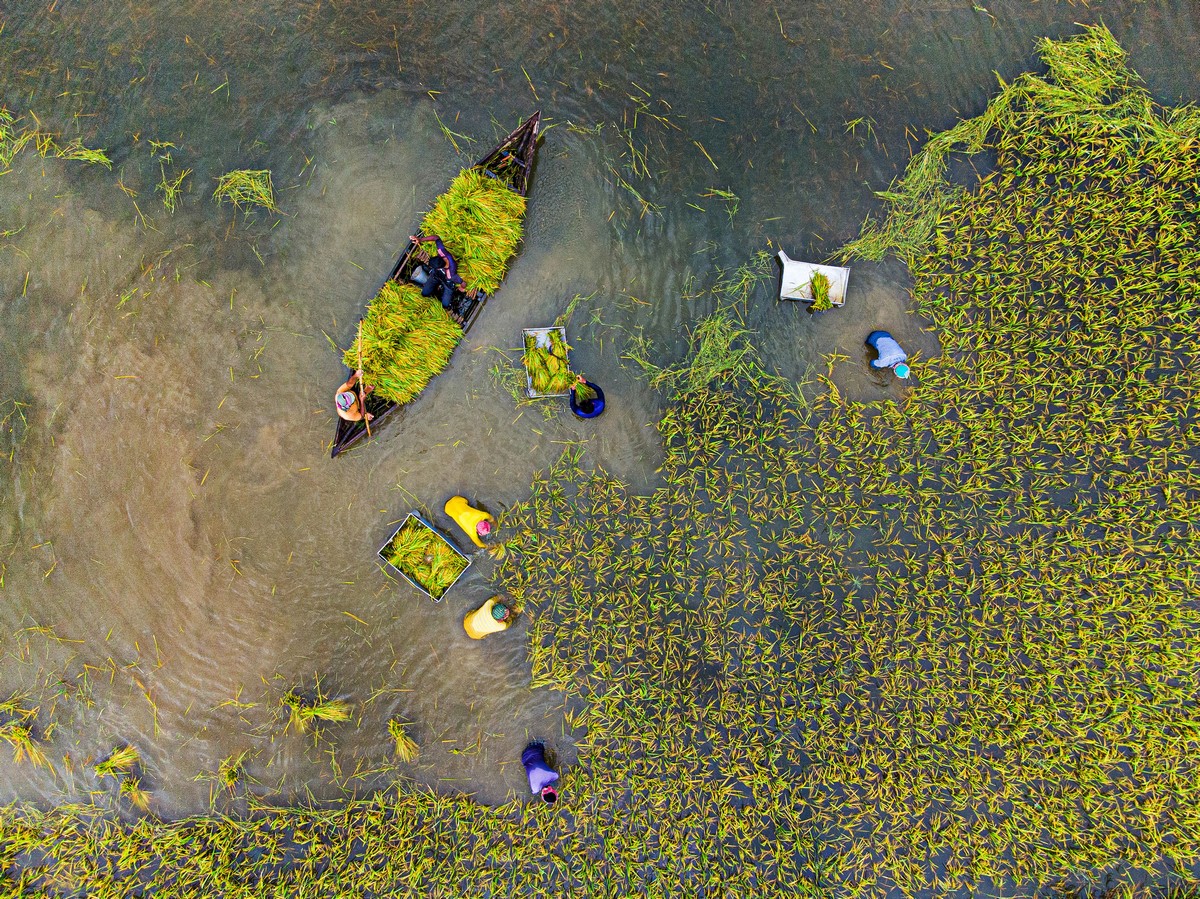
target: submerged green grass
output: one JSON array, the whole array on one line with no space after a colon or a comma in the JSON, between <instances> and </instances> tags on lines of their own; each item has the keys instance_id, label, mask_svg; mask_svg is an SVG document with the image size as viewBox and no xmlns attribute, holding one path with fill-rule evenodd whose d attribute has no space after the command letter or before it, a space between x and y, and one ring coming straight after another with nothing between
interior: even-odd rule
<instances>
[{"instance_id":1,"label":"submerged green grass","mask_svg":"<svg viewBox=\"0 0 1200 899\"><path fill-rule=\"evenodd\" d=\"M581 762L565 772L558 806L517 803L497 809L410 789L323 808L268 808L250 796L251 816L123 826L91 806L44 811L28 805L0 812L0 863L24 895L77 891L97 896L419 895L869 896L1071 892L1106 871L1122 874L1125 896L1135 876L1195 887L1187 869L1200 861L1200 725L1195 690L1200 678L1200 569L1197 384L1194 344L1200 113L1154 109L1106 30L1089 30L1073 41L1042 45L1051 75L1019 79L949 144L937 135L913 162L883 224L869 226L852 252L900 252L913 270L915 303L935 322L945 353L914 367L916 385L896 406L847 403L832 390L813 400L762 370L734 302L756 286L749 275L724 281L731 305L698 327L694 357L683 368L646 370L674 399L660 426L666 446L662 488L642 497L603 472L583 470L576 449L533 485L532 498L505 518L522 529L506 546L499 586L534 613L531 628L534 685L560 687L581 702L574 723ZM992 153L995 168L981 183L954 188L941 179L949 152Z\"/></svg>"}]
</instances>

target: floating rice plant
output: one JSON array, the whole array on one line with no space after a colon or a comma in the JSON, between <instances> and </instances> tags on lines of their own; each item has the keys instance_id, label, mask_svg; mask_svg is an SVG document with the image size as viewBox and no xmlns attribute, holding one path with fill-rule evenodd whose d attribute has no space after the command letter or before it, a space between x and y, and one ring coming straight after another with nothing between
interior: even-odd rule
<instances>
[{"instance_id":1,"label":"floating rice plant","mask_svg":"<svg viewBox=\"0 0 1200 899\"><path fill-rule=\"evenodd\" d=\"M10 167L13 160L25 146L35 139L37 133L36 129L22 128L18 127L17 121L14 117L6 108L0 107L0 169L6 170Z\"/></svg>"},{"instance_id":2,"label":"floating rice plant","mask_svg":"<svg viewBox=\"0 0 1200 899\"><path fill-rule=\"evenodd\" d=\"M182 186L185 179L193 172L189 169L184 169L172 178L168 178L165 169L160 168L161 179L155 190L162 194L162 200L165 208L170 212L174 212L182 192Z\"/></svg>"},{"instance_id":3,"label":"floating rice plant","mask_svg":"<svg viewBox=\"0 0 1200 899\"><path fill-rule=\"evenodd\" d=\"M419 754L419 748L415 741L407 734L405 722L392 717L388 724L388 731L395 743L395 755L401 762L410 763L416 760Z\"/></svg>"},{"instance_id":4,"label":"floating rice plant","mask_svg":"<svg viewBox=\"0 0 1200 899\"><path fill-rule=\"evenodd\" d=\"M270 170L234 170L217 178L218 184L214 191L213 198L219 202L229 202L239 209L243 207L260 207L272 212L278 212L274 194Z\"/></svg>"},{"instance_id":5,"label":"floating rice plant","mask_svg":"<svg viewBox=\"0 0 1200 899\"><path fill-rule=\"evenodd\" d=\"M378 396L399 403L407 403L417 396L434 376L444 369L463 334L462 326L453 321L436 299L422 296L420 290L413 285L387 281L371 303L360 329L360 336L344 353L343 360L350 369L363 368L365 383L373 385Z\"/></svg>"},{"instance_id":6,"label":"floating rice plant","mask_svg":"<svg viewBox=\"0 0 1200 899\"><path fill-rule=\"evenodd\" d=\"M465 289L476 289L490 294L498 288L521 239L526 199L499 180L478 169L464 169L454 180L447 191L438 198L420 226L423 234L439 236L456 261Z\"/></svg>"},{"instance_id":7,"label":"floating rice plant","mask_svg":"<svg viewBox=\"0 0 1200 899\"><path fill-rule=\"evenodd\" d=\"M39 767L50 767L49 761L34 730L34 723L39 710L30 704L30 698L27 693L14 692L0 704L0 739L12 748L14 756L14 763L19 764L25 761Z\"/></svg>"},{"instance_id":8,"label":"floating rice plant","mask_svg":"<svg viewBox=\"0 0 1200 899\"><path fill-rule=\"evenodd\" d=\"M59 158L80 161L90 164L101 165L110 170L112 166L111 161L104 151L86 147L80 139L76 138L63 145L54 145L54 155Z\"/></svg>"},{"instance_id":9,"label":"floating rice plant","mask_svg":"<svg viewBox=\"0 0 1200 899\"><path fill-rule=\"evenodd\" d=\"M217 775L218 782L231 794L235 791L239 782L248 778L245 768L246 759L251 755L251 750L246 750L240 753L223 758L218 766Z\"/></svg>"},{"instance_id":10,"label":"floating rice plant","mask_svg":"<svg viewBox=\"0 0 1200 899\"><path fill-rule=\"evenodd\" d=\"M135 747L127 745L113 749L109 756L94 766L95 773L98 778L111 777L118 777L133 772L140 762L140 755Z\"/></svg>"},{"instance_id":11,"label":"floating rice plant","mask_svg":"<svg viewBox=\"0 0 1200 899\"><path fill-rule=\"evenodd\" d=\"M150 808L151 796L150 792L143 788L139 777L130 776L122 779L119 789L119 795L130 802L132 806L143 812L148 812Z\"/></svg>"},{"instance_id":12,"label":"floating rice plant","mask_svg":"<svg viewBox=\"0 0 1200 899\"><path fill-rule=\"evenodd\" d=\"M51 154L59 158L81 161L90 164L99 164L111 170L111 161L104 151L86 147L80 138L76 138L63 145L57 143L53 134L36 126L21 126L20 121L12 115L7 108L0 107L0 170L7 170L16 156L32 142L41 156L45 157Z\"/></svg>"},{"instance_id":13,"label":"floating rice plant","mask_svg":"<svg viewBox=\"0 0 1200 899\"><path fill-rule=\"evenodd\" d=\"M318 678L312 692L306 693L290 690L280 699L281 708L287 713L287 727L293 728L300 733L306 733L319 728L322 724L346 722L352 718L352 708L346 700L326 696Z\"/></svg>"}]
</instances>

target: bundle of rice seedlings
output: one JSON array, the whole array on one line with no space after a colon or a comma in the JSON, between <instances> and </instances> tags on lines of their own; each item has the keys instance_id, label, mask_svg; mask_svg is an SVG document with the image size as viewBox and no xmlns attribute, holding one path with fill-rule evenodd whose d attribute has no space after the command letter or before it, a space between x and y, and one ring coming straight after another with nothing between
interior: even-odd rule
<instances>
[{"instance_id":1,"label":"bundle of rice seedlings","mask_svg":"<svg viewBox=\"0 0 1200 899\"><path fill-rule=\"evenodd\" d=\"M422 223L421 230L426 235L439 237L455 259L466 289L475 288L491 294L498 288L521 239L526 199L500 181L476 169L466 169L455 178L448 190L437 199Z\"/></svg>"},{"instance_id":2,"label":"bundle of rice seedlings","mask_svg":"<svg viewBox=\"0 0 1200 899\"><path fill-rule=\"evenodd\" d=\"M389 734L395 741L395 754L401 761L406 763L415 761L419 754L419 748L415 741L407 735L405 724L398 719L393 718L389 720L388 728Z\"/></svg>"},{"instance_id":3,"label":"bundle of rice seedlings","mask_svg":"<svg viewBox=\"0 0 1200 899\"><path fill-rule=\"evenodd\" d=\"M384 549L383 554L388 563L411 578L422 587L435 599L439 599L458 578L467 566L466 560L442 537L415 518L410 517L397 532Z\"/></svg>"},{"instance_id":4,"label":"bundle of rice seedlings","mask_svg":"<svg viewBox=\"0 0 1200 899\"><path fill-rule=\"evenodd\" d=\"M122 781L119 789L120 795L128 799L134 807L144 812L149 811L151 796L149 792L141 787L140 779L136 777L128 777Z\"/></svg>"},{"instance_id":5,"label":"bundle of rice seedlings","mask_svg":"<svg viewBox=\"0 0 1200 899\"><path fill-rule=\"evenodd\" d=\"M570 370L567 354L570 348L557 330L551 330L548 335L550 344L548 348L539 345L536 334L525 334L524 363L530 378L532 393L544 395L557 395L566 394L578 380L579 376Z\"/></svg>"},{"instance_id":6,"label":"bundle of rice seedlings","mask_svg":"<svg viewBox=\"0 0 1200 899\"><path fill-rule=\"evenodd\" d=\"M281 704L288 714L288 724L299 732L304 733L323 722L343 722L351 719L351 707L345 700L325 697L318 681L314 696L308 697L291 690L282 697Z\"/></svg>"},{"instance_id":7,"label":"bundle of rice seedlings","mask_svg":"<svg viewBox=\"0 0 1200 899\"><path fill-rule=\"evenodd\" d=\"M100 779L107 776L118 777L122 774L131 772L140 760L139 752L132 746L122 746L114 749L108 758L94 766L95 775Z\"/></svg>"},{"instance_id":8,"label":"bundle of rice seedlings","mask_svg":"<svg viewBox=\"0 0 1200 899\"><path fill-rule=\"evenodd\" d=\"M416 286L388 281L371 303L361 326L361 365L366 383L374 386L376 395L397 403L406 403L416 397L432 378L446 366L463 333L462 327L452 320L436 299L423 297ZM351 369L360 368L360 340L358 336L344 354L344 363Z\"/></svg>"},{"instance_id":9,"label":"bundle of rice seedlings","mask_svg":"<svg viewBox=\"0 0 1200 899\"><path fill-rule=\"evenodd\" d=\"M830 289L831 285L828 277L820 272L814 272L810 279L810 288L813 296L812 311L824 311L832 308Z\"/></svg>"},{"instance_id":10,"label":"bundle of rice seedlings","mask_svg":"<svg viewBox=\"0 0 1200 899\"><path fill-rule=\"evenodd\" d=\"M214 199L220 202L229 202L239 208L243 205L252 206L260 206L272 212L278 211L275 201L270 170L237 170L218 177L218 185L213 194Z\"/></svg>"},{"instance_id":11,"label":"bundle of rice seedlings","mask_svg":"<svg viewBox=\"0 0 1200 899\"><path fill-rule=\"evenodd\" d=\"M9 744L13 750L15 764L19 764L23 761L27 760L36 766L49 767L50 763L44 751L38 744L32 726L21 719L10 719L0 723L0 739Z\"/></svg>"}]
</instances>

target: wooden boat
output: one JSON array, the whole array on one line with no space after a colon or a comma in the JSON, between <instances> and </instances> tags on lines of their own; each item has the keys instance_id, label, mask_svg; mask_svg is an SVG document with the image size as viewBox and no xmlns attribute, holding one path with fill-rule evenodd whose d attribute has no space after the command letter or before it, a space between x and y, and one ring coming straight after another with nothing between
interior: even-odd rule
<instances>
[{"instance_id":1,"label":"wooden boat","mask_svg":"<svg viewBox=\"0 0 1200 899\"><path fill-rule=\"evenodd\" d=\"M528 196L540 122L540 110L530 117L473 166L504 182L522 196ZM450 311L461 319L464 334L470 329L489 299L489 294L477 289L466 292L456 292ZM410 280L417 266L429 260L428 244L408 243L386 280L403 283ZM333 458L367 437L367 429L363 421L351 422L339 416L331 452ZM367 411L373 415L371 430L373 435L401 405L372 395L366 397Z\"/></svg>"}]
</instances>

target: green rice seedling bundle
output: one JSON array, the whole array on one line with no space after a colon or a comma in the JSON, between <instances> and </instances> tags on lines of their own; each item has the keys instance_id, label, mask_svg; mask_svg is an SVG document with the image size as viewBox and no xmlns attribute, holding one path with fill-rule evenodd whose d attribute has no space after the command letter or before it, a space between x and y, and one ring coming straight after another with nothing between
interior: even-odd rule
<instances>
[{"instance_id":1,"label":"green rice seedling bundle","mask_svg":"<svg viewBox=\"0 0 1200 899\"><path fill-rule=\"evenodd\" d=\"M390 565L410 579L433 598L438 600L455 583L468 566L467 560L439 534L416 517L410 515L381 551L381 555Z\"/></svg>"},{"instance_id":2,"label":"green rice seedling bundle","mask_svg":"<svg viewBox=\"0 0 1200 899\"><path fill-rule=\"evenodd\" d=\"M395 754L400 761L408 763L415 761L419 755L419 748L416 742L408 735L405 724L397 718L391 718L388 723L388 731L394 742Z\"/></svg>"},{"instance_id":3,"label":"green rice seedling bundle","mask_svg":"<svg viewBox=\"0 0 1200 899\"><path fill-rule=\"evenodd\" d=\"M477 289L490 294L498 288L521 239L526 199L500 181L474 168L463 170L454 180L447 191L437 199L421 225L422 234L439 236L454 258L466 289Z\"/></svg>"},{"instance_id":4,"label":"green rice seedling bundle","mask_svg":"<svg viewBox=\"0 0 1200 899\"><path fill-rule=\"evenodd\" d=\"M235 170L218 177L218 184L214 191L213 198L219 202L230 202L237 208L258 206L273 212L278 211L274 195L270 170Z\"/></svg>"},{"instance_id":5,"label":"green rice seedling bundle","mask_svg":"<svg viewBox=\"0 0 1200 899\"><path fill-rule=\"evenodd\" d=\"M570 346L565 342L561 328L527 330L524 334L524 351L523 360L528 378L528 391L530 396L559 396L566 395L579 377L570 370L568 355Z\"/></svg>"},{"instance_id":6,"label":"green rice seedling bundle","mask_svg":"<svg viewBox=\"0 0 1200 899\"><path fill-rule=\"evenodd\" d=\"M117 777L132 772L140 761L139 753L135 747L127 745L113 749L107 758L97 763L94 767L95 774L98 778L111 777Z\"/></svg>"},{"instance_id":7,"label":"green rice seedling bundle","mask_svg":"<svg viewBox=\"0 0 1200 899\"><path fill-rule=\"evenodd\" d=\"M373 300L361 325L361 350L358 339L344 351L343 362L352 369L363 368L365 383L374 386L376 395L400 404L409 402L419 394L433 377L444 369L463 334L462 326L453 321L436 299L422 296L420 290L413 285L388 281Z\"/></svg>"},{"instance_id":8,"label":"green rice seedling bundle","mask_svg":"<svg viewBox=\"0 0 1200 899\"><path fill-rule=\"evenodd\" d=\"M810 309L815 312L828 310L832 308L830 289L831 285L828 277L821 272L814 272L811 277L810 284L813 300Z\"/></svg>"},{"instance_id":9,"label":"green rice seedling bundle","mask_svg":"<svg viewBox=\"0 0 1200 899\"><path fill-rule=\"evenodd\" d=\"M351 707L345 700L328 697L322 692L319 680L312 695L306 695L293 690L289 691L281 698L280 702L288 717L288 726L295 728L299 733L305 733L322 723L338 723L350 720L352 712Z\"/></svg>"}]
</instances>

